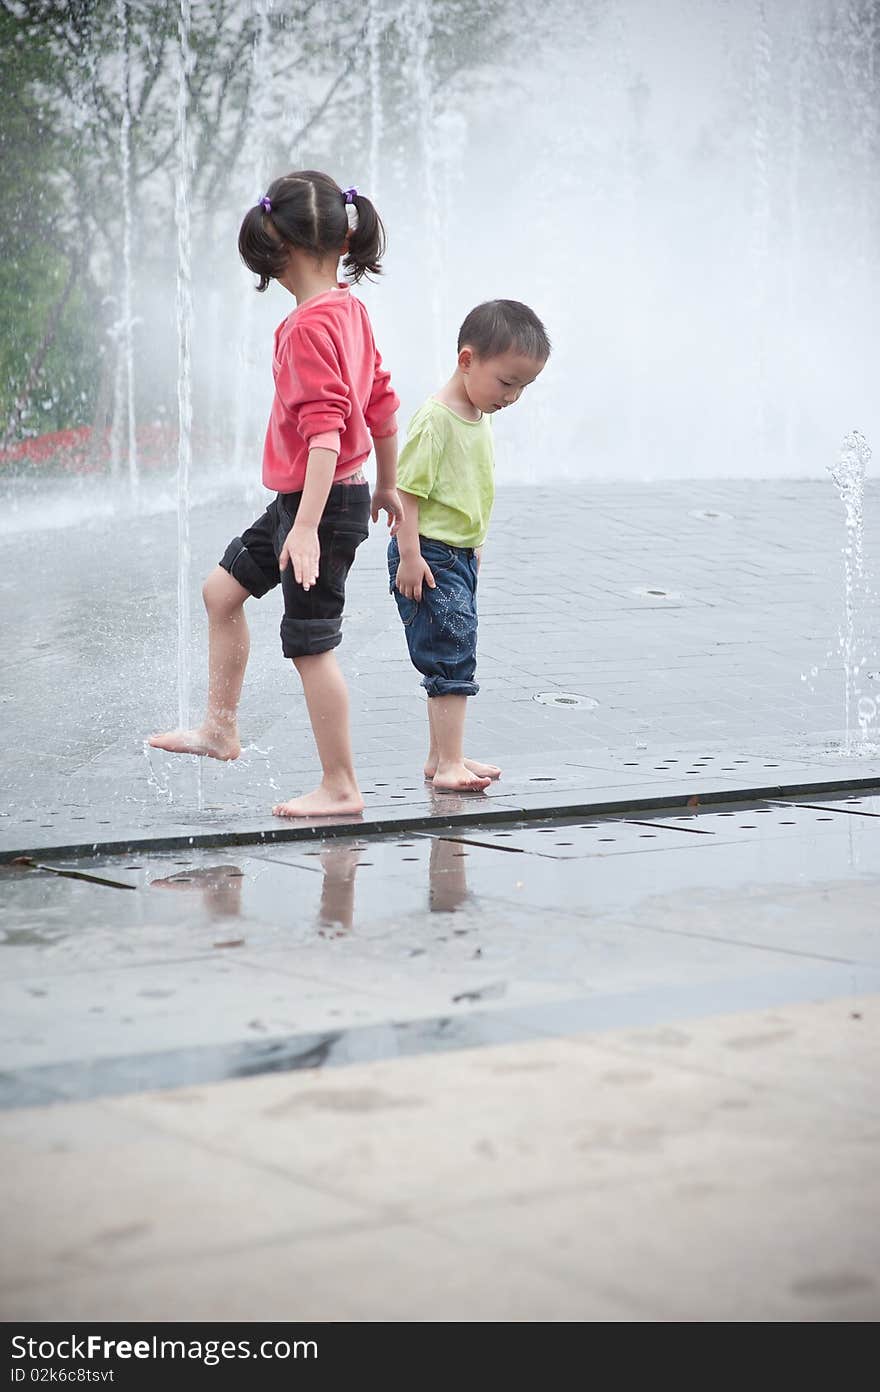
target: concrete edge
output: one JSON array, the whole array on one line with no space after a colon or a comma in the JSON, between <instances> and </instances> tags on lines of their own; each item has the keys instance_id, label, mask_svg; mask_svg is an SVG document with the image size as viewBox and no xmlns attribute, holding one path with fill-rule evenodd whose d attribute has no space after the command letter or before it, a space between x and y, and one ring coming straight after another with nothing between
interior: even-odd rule
<instances>
[{"instance_id":1,"label":"concrete edge","mask_svg":"<svg viewBox=\"0 0 880 1392\"><path fill-rule=\"evenodd\" d=\"M554 818L660 812L675 809L766 798L781 798L875 790L880 793L880 784L875 773L872 777L759 786L721 787L658 796L594 798L586 802L570 802L538 808L506 807L495 811L481 803L478 811L453 813L447 817L426 814L376 819L282 824L277 827L224 832L218 831L163 837L135 837L114 841L94 841L0 851L0 864L8 864L23 857L35 860L191 849L254 845L258 846L350 836L366 837L468 826L540 821Z\"/></svg>"}]
</instances>

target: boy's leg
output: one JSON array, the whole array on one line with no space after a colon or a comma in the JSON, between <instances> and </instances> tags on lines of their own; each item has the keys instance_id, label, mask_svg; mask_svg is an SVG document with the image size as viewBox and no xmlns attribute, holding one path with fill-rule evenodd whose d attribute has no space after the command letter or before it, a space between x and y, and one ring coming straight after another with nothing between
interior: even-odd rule
<instances>
[{"instance_id":1,"label":"boy's leg","mask_svg":"<svg viewBox=\"0 0 880 1392\"><path fill-rule=\"evenodd\" d=\"M223 760L236 759L241 751L237 722L237 713L249 652L249 632L243 606L251 593L218 564L204 583L203 596L209 623L209 679L207 709L202 723L189 731L178 729L154 735L149 739L150 746L172 752L202 755Z\"/></svg>"},{"instance_id":2,"label":"boy's leg","mask_svg":"<svg viewBox=\"0 0 880 1392\"><path fill-rule=\"evenodd\" d=\"M454 842L441 836L431 838L429 869L429 907L431 912L453 912L465 902L469 893L464 858Z\"/></svg>"},{"instance_id":3,"label":"boy's leg","mask_svg":"<svg viewBox=\"0 0 880 1392\"><path fill-rule=\"evenodd\" d=\"M277 804L273 809L275 815L288 817L356 814L363 811L364 805L354 770L349 725L349 704L347 688L333 651L293 659L302 680L309 715L323 772L320 786L309 794Z\"/></svg>"},{"instance_id":4,"label":"boy's leg","mask_svg":"<svg viewBox=\"0 0 880 1392\"><path fill-rule=\"evenodd\" d=\"M429 749L424 771L435 787L445 791L480 791L501 774L500 768L464 758L462 745L467 697L480 690L474 679L476 663L476 563L471 554L421 536L420 549L434 576L434 588L424 587L419 603L401 596L395 585L400 555L394 542L389 547L389 579L405 630L409 652L414 665L423 675L423 683L428 695Z\"/></svg>"},{"instance_id":5,"label":"boy's leg","mask_svg":"<svg viewBox=\"0 0 880 1392\"><path fill-rule=\"evenodd\" d=\"M480 791L491 783L490 776L476 774L466 765L463 754L463 739L467 702L467 695L450 694L446 695L428 696L429 719L437 748L437 766L432 780L434 788L450 791Z\"/></svg>"},{"instance_id":6,"label":"boy's leg","mask_svg":"<svg viewBox=\"0 0 880 1392\"><path fill-rule=\"evenodd\" d=\"M428 709L429 731L429 749L424 768L424 775L426 779L433 780L438 768L439 759L438 746L434 714L437 708L434 702L439 698L429 698L427 703ZM466 769L479 778L487 778L491 781L500 778L502 770L497 766L474 760L468 757L463 757L462 761Z\"/></svg>"}]
</instances>

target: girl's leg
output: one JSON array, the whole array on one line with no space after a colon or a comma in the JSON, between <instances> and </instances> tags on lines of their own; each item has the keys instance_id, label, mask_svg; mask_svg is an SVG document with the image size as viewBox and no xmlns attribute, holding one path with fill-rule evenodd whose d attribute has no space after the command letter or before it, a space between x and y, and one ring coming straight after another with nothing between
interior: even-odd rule
<instances>
[{"instance_id":1,"label":"girl's leg","mask_svg":"<svg viewBox=\"0 0 880 1392\"><path fill-rule=\"evenodd\" d=\"M437 772L439 760L437 737L435 730L435 701L443 698L429 698L427 702L429 726L429 749L424 768L425 779L432 780ZM462 761L466 769L479 778L487 778L491 781L500 778L502 772L499 767L464 757Z\"/></svg>"},{"instance_id":2,"label":"girl's leg","mask_svg":"<svg viewBox=\"0 0 880 1392\"><path fill-rule=\"evenodd\" d=\"M249 652L249 632L243 605L251 594L223 568L217 565L204 583L203 596L209 622L209 680L207 709L203 722L192 730L176 730L154 735L149 740L150 746L173 752L203 755L223 760L236 759L241 751L237 722L237 713Z\"/></svg>"},{"instance_id":3,"label":"girl's leg","mask_svg":"<svg viewBox=\"0 0 880 1392\"><path fill-rule=\"evenodd\" d=\"M323 774L319 787L311 793L276 805L273 810L276 815L289 817L357 814L363 811L364 805L354 770L349 727L349 704L347 688L333 650L320 654L292 659L301 677L311 724L317 746Z\"/></svg>"},{"instance_id":4,"label":"girl's leg","mask_svg":"<svg viewBox=\"0 0 880 1392\"><path fill-rule=\"evenodd\" d=\"M432 743L436 741L437 764L432 781L434 787L441 790L460 791L480 791L489 785L492 777L472 772L465 762L463 754L463 737L467 703L467 696L456 694L428 697Z\"/></svg>"},{"instance_id":5,"label":"girl's leg","mask_svg":"<svg viewBox=\"0 0 880 1392\"><path fill-rule=\"evenodd\" d=\"M320 936L341 936L344 931L351 931L354 921L355 879L360 856L364 849L364 842L340 842L333 841L321 853L321 862L323 873L321 900L318 918L322 927L318 930ZM326 931L326 927L333 930L329 935Z\"/></svg>"}]
</instances>

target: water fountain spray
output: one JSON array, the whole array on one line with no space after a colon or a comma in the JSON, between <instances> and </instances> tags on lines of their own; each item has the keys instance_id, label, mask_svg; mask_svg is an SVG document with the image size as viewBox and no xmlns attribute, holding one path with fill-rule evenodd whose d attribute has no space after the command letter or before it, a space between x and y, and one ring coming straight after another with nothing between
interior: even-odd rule
<instances>
[{"instance_id":1,"label":"water fountain spray","mask_svg":"<svg viewBox=\"0 0 880 1392\"><path fill-rule=\"evenodd\" d=\"M862 433L854 431L845 437L837 461L828 467L845 508L846 541L843 548L844 564L844 624L839 637L839 650L843 665L845 685L845 728L844 753L848 756L858 756L871 752L867 732L877 713L876 700L862 692L861 675L867 657L860 621L869 592L866 582L864 566L864 487L867 468L872 452ZM854 736L853 713L858 721L859 735Z\"/></svg>"},{"instance_id":2,"label":"water fountain spray","mask_svg":"<svg viewBox=\"0 0 880 1392\"><path fill-rule=\"evenodd\" d=\"M123 229L122 247L123 261L122 311L118 351L124 364L124 373L120 370L118 380L120 387L124 376L127 431L129 483L132 496L137 496L139 484L139 470L136 441L132 299L132 210L131 187L131 112L129 0L117 0L116 8L120 34L121 64L121 114L119 138ZM117 403L117 410L121 409L121 391Z\"/></svg>"},{"instance_id":3,"label":"water fountain spray","mask_svg":"<svg viewBox=\"0 0 880 1392\"><path fill-rule=\"evenodd\" d=\"M381 197L379 185L380 151L384 130L384 115L382 97L381 47L383 35L382 20L379 12L380 0L370 0L367 25L368 77L370 104L370 136L367 168L368 172L370 197L375 201Z\"/></svg>"},{"instance_id":4,"label":"water fountain spray","mask_svg":"<svg viewBox=\"0 0 880 1392\"><path fill-rule=\"evenodd\" d=\"M193 313L191 267L191 191L192 159L189 126L189 77L194 63L190 44L191 22L190 0L180 0L178 32L179 56L177 119L177 161L175 185L175 217L177 232L177 279L178 395L179 424L177 488L178 544L178 695L180 728L189 726L190 667L189 660L190 611L189 594L190 567L189 500L191 462L192 392L191 350Z\"/></svg>"}]
</instances>

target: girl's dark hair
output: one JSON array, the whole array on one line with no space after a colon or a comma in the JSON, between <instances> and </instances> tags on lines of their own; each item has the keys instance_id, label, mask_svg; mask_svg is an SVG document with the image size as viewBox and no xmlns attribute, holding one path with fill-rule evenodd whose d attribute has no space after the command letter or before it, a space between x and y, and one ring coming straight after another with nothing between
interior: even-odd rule
<instances>
[{"instance_id":1,"label":"girl's dark hair","mask_svg":"<svg viewBox=\"0 0 880 1392\"><path fill-rule=\"evenodd\" d=\"M351 201L357 212L357 228L350 232L344 192L334 180L321 172L306 170L285 175L273 181L261 201L247 212L241 224L238 241L239 253L246 266L259 278L258 291L265 291L270 281L283 273L289 246L297 247L319 257L344 250L343 264L347 280L356 283L365 277L381 274L380 263L385 251L385 231L375 207L364 195L354 192Z\"/></svg>"},{"instance_id":2,"label":"girl's dark hair","mask_svg":"<svg viewBox=\"0 0 880 1392\"><path fill-rule=\"evenodd\" d=\"M468 344L481 359L498 356L512 349L538 361L546 361L550 356L551 344L543 323L529 307L519 301L500 299L480 304L467 315L460 329L458 339L458 351Z\"/></svg>"}]
</instances>

